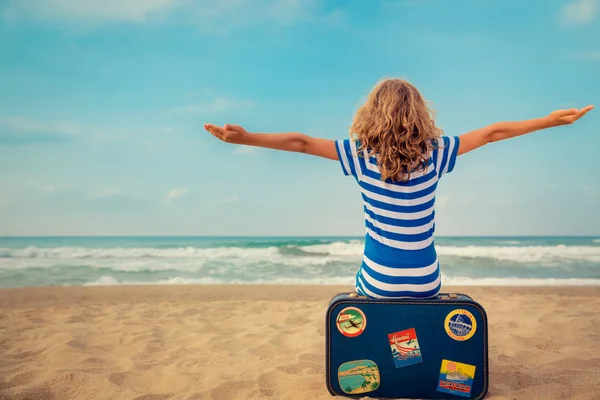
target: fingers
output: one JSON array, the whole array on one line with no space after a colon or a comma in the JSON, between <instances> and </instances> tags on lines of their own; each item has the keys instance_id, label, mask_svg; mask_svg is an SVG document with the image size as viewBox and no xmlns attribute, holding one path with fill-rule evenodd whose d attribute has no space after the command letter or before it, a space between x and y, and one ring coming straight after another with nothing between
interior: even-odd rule
<instances>
[{"instance_id":1,"label":"fingers","mask_svg":"<svg viewBox=\"0 0 600 400\"><path fill-rule=\"evenodd\" d=\"M225 136L225 130L222 128L216 125L212 124L205 124L204 126L206 130L212 134L216 137L221 140L224 140Z\"/></svg>"},{"instance_id":2,"label":"fingers","mask_svg":"<svg viewBox=\"0 0 600 400\"><path fill-rule=\"evenodd\" d=\"M594 107L593 105L589 105L585 107L578 111L576 118L577 119L578 119L584 116L587 112L591 111Z\"/></svg>"}]
</instances>

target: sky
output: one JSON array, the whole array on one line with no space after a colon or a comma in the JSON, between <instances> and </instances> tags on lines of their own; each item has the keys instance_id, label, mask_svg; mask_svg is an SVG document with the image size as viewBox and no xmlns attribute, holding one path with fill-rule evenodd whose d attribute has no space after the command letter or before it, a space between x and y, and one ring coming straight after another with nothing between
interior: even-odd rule
<instances>
[{"instance_id":1,"label":"sky","mask_svg":"<svg viewBox=\"0 0 600 400\"><path fill-rule=\"evenodd\" d=\"M254 132L294 131L330 139L346 139L353 114L375 84L383 77L403 77L416 85L437 110L437 122L447 135L457 135L495 122L541 117L556 109L600 105L600 0L385 0L381 1L269 0L109 0L89 2L74 0L3 0L0 7L0 235L363 235L362 203L355 181L343 175L336 161L222 143L203 130L203 123L237 123ZM600 108L575 124L489 145L460 157L453 172L439 183L436 217L437 235L600 235Z\"/></svg>"}]
</instances>

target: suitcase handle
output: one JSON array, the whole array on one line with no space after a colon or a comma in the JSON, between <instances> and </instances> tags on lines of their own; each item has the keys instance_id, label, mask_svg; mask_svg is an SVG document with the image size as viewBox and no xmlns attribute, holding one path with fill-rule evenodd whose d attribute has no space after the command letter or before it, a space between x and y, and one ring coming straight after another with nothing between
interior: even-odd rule
<instances>
[{"instance_id":1,"label":"suitcase handle","mask_svg":"<svg viewBox=\"0 0 600 400\"><path fill-rule=\"evenodd\" d=\"M456 299L458 298L458 294L454 293L444 293L446 294L441 294L436 297L439 299Z\"/></svg>"}]
</instances>

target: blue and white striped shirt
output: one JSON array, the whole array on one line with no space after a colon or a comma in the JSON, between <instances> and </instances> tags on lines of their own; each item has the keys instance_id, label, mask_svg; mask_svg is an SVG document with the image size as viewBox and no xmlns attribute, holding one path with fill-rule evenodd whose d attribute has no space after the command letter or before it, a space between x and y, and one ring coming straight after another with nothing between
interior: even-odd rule
<instances>
[{"instance_id":1,"label":"blue and white striped shirt","mask_svg":"<svg viewBox=\"0 0 600 400\"><path fill-rule=\"evenodd\" d=\"M364 254L361 266L356 276L356 290L364 296L376 298L420 297L433 297L439 292L441 285L441 276L437 256L434 245L435 215L434 207L437 184L440 178L454 169L460 138L444 136L437 138L438 146L431 152L428 165L424 171L412 173L408 182L382 181L375 157L367 157L366 149L362 157L357 155L357 142L349 139L336 141L336 147L343 173L354 177L358 184L363 198L366 230Z\"/></svg>"}]
</instances>

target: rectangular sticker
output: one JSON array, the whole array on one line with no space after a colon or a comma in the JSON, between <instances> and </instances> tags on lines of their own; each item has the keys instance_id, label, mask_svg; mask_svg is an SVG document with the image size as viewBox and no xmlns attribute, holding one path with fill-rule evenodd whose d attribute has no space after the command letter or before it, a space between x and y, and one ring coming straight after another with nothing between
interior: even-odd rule
<instances>
[{"instance_id":1,"label":"rectangular sticker","mask_svg":"<svg viewBox=\"0 0 600 400\"><path fill-rule=\"evenodd\" d=\"M439 381L437 390L441 392L447 393L469 398L471 393L476 367L472 365L446 360L442 360Z\"/></svg>"},{"instance_id":2,"label":"rectangular sticker","mask_svg":"<svg viewBox=\"0 0 600 400\"><path fill-rule=\"evenodd\" d=\"M421 352L414 327L409 329L389 334L388 333L388 338L396 368L399 368L415 364L422 362Z\"/></svg>"}]
</instances>

